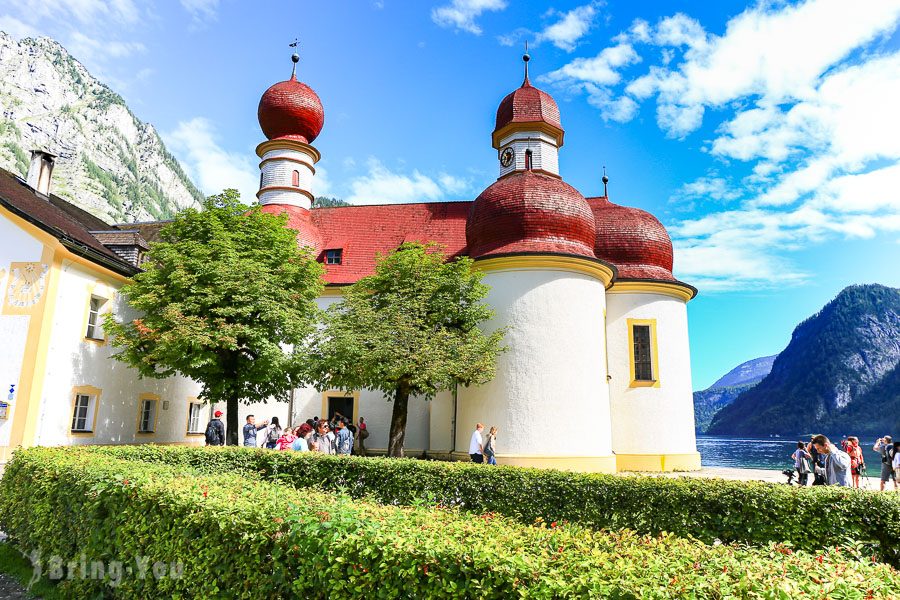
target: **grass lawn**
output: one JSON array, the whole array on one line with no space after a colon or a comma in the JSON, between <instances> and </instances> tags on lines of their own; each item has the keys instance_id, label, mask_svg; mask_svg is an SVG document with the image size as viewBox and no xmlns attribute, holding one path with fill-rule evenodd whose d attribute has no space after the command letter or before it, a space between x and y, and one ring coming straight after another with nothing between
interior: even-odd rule
<instances>
[{"instance_id":1,"label":"grass lawn","mask_svg":"<svg viewBox=\"0 0 900 600\"><path fill-rule=\"evenodd\" d=\"M7 543L0 543L0 571L16 580L26 589L31 580L33 572L30 560L15 548ZM45 600L62 600L61 596L55 585L45 578L41 578L30 587L29 594L33 597L43 598Z\"/></svg>"}]
</instances>

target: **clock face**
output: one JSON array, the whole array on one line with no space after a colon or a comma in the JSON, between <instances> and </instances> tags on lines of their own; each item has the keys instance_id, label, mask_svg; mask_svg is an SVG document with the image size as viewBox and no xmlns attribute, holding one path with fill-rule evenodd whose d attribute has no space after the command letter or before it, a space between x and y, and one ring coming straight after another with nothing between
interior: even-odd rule
<instances>
[{"instance_id":1,"label":"clock face","mask_svg":"<svg viewBox=\"0 0 900 600\"><path fill-rule=\"evenodd\" d=\"M512 163L514 159L515 155L513 148L507 147L502 151L500 159L501 165L504 167L509 167Z\"/></svg>"},{"instance_id":2,"label":"clock face","mask_svg":"<svg viewBox=\"0 0 900 600\"><path fill-rule=\"evenodd\" d=\"M38 303L43 295L44 291L47 273L49 269L48 265L40 263L26 263L11 269L7 301L10 306L22 308L32 306Z\"/></svg>"}]
</instances>

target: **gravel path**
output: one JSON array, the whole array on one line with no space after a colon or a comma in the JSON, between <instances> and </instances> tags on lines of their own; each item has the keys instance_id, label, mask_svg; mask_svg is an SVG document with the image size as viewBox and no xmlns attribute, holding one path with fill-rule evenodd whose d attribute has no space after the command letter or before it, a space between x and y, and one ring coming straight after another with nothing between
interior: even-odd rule
<instances>
[{"instance_id":1,"label":"gravel path","mask_svg":"<svg viewBox=\"0 0 900 600\"><path fill-rule=\"evenodd\" d=\"M28 593L25 587L20 584L20 583L10 576L0 572L0 598L7 600L19 600L34 599L35 597Z\"/></svg>"}]
</instances>

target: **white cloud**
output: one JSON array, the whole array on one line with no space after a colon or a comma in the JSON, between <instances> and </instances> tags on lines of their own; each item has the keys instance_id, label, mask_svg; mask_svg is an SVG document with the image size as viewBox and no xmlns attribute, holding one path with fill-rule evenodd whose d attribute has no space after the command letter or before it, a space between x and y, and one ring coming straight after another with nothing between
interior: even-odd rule
<instances>
[{"instance_id":1,"label":"white cloud","mask_svg":"<svg viewBox=\"0 0 900 600\"><path fill-rule=\"evenodd\" d=\"M590 31L597 13L597 4L593 3L581 6L561 15L559 20L545 28L537 37L537 41L548 41L559 48L570 52L574 50L576 43Z\"/></svg>"},{"instance_id":2,"label":"white cloud","mask_svg":"<svg viewBox=\"0 0 900 600\"><path fill-rule=\"evenodd\" d=\"M626 43L622 43L618 45L606 48L592 58L578 58L558 69L542 76L541 80L555 83L562 82L577 85L584 83L589 83L606 86L618 83L621 79L620 68L640 62L641 59L631 45Z\"/></svg>"},{"instance_id":3,"label":"white cloud","mask_svg":"<svg viewBox=\"0 0 900 600\"><path fill-rule=\"evenodd\" d=\"M91 26L99 22L110 22L122 24L133 24L139 20L140 12L135 3L130 0L20 0L12 4L12 8L20 18L33 25L48 21L77 21L81 24Z\"/></svg>"},{"instance_id":4,"label":"white cloud","mask_svg":"<svg viewBox=\"0 0 900 600\"><path fill-rule=\"evenodd\" d=\"M210 21L216 19L219 6L219 0L180 0L182 7L190 13L196 23L200 23Z\"/></svg>"},{"instance_id":5,"label":"white cloud","mask_svg":"<svg viewBox=\"0 0 900 600\"><path fill-rule=\"evenodd\" d=\"M20 20L8 15L2 15L0 18L0 30L8 34L16 39L21 39L27 37L36 37L40 34L35 28L25 23Z\"/></svg>"},{"instance_id":6,"label":"white cloud","mask_svg":"<svg viewBox=\"0 0 900 600\"><path fill-rule=\"evenodd\" d=\"M452 199L447 197L461 194L469 189L469 181L442 172L436 177L430 177L416 170L409 174L400 173L392 171L375 158L367 160L368 173L352 180L349 185L351 193L345 199L352 204L375 204L425 202Z\"/></svg>"},{"instance_id":7,"label":"white cloud","mask_svg":"<svg viewBox=\"0 0 900 600\"><path fill-rule=\"evenodd\" d=\"M146 48L141 42L103 41L91 38L79 32L74 32L68 44L69 52L83 62L93 62L107 58L122 58L145 52Z\"/></svg>"},{"instance_id":8,"label":"white cloud","mask_svg":"<svg viewBox=\"0 0 900 600\"><path fill-rule=\"evenodd\" d=\"M255 195L259 188L259 172L257 166L246 152L233 153L225 150L218 143L215 128L208 119L197 117L187 121L180 122L175 130L163 135L165 141L170 150L177 156L191 178L205 194L216 194L227 188L235 188L240 192L242 200L248 204L255 202ZM317 180L325 179L321 169L317 169Z\"/></svg>"},{"instance_id":9,"label":"white cloud","mask_svg":"<svg viewBox=\"0 0 900 600\"><path fill-rule=\"evenodd\" d=\"M708 198L719 201L730 201L735 199L740 196L740 192L733 188L729 181L726 178L720 177L716 172L700 178L692 182L682 185L679 196L672 199L677 200L683 198L689 199Z\"/></svg>"},{"instance_id":10,"label":"white cloud","mask_svg":"<svg viewBox=\"0 0 900 600\"><path fill-rule=\"evenodd\" d=\"M745 162L751 173L742 180L712 172L682 187L672 200L685 199L695 215L676 222L669 228L676 246L677 274L707 290L730 289L800 283L807 277L790 262L790 252L834 239L866 238L900 231L900 147L900 119L896 119L896 99L900 97L900 51L885 52L877 43L896 29L900 18L900 0L863 0L851 4L837 0L808 0L792 4L760 2L731 19L720 36L706 31L701 24L683 13L664 18L653 25L638 19L604 51L627 47L649 60L639 45L659 46L662 56L642 72L630 68L636 61L617 66L590 58L576 58L553 74L552 82L563 88L581 90L606 120L628 120L637 114L640 102L656 98L656 122L669 137L682 138L699 129L705 119L720 118L704 149L713 160ZM724 201L729 210L707 212Z\"/></svg>"},{"instance_id":11,"label":"white cloud","mask_svg":"<svg viewBox=\"0 0 900 600\"><path fill-rule=\"evenodd\" d=\"M482 33L481 27L476 23L476 19L485 11L499 11L505 9L507 5L507 0L453 0L450 4L432 9L431 17L433 21L440 26L464 31L477 35Z\"/></svg>"}]
</instances>

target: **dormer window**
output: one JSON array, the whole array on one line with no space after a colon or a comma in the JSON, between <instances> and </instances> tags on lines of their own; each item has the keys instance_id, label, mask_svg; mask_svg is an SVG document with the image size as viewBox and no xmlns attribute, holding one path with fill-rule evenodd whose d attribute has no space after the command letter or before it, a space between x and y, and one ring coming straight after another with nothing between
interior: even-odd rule
<instances>
[{"instance_id":1,"label":"dormer window","mask_svg":"<svg viewBox=\"0 0 900 600\"><path fill-rule=\"evenodd\" d=\"M342 263L342 249L329 249L325 251L325 264L332 265L338 265Z\"/></svg>"},{"instance_id":2,"label":"dormer window","mask_svg":"<svg viewBox=\"0 0 900 600\"><path fill-rule=\"evenodd\" d=\"M293 172L292 170L292 186L297 187L299 187L300 183L300 175L298 170L294 170Z\"/></svg>"}]
</instances>

